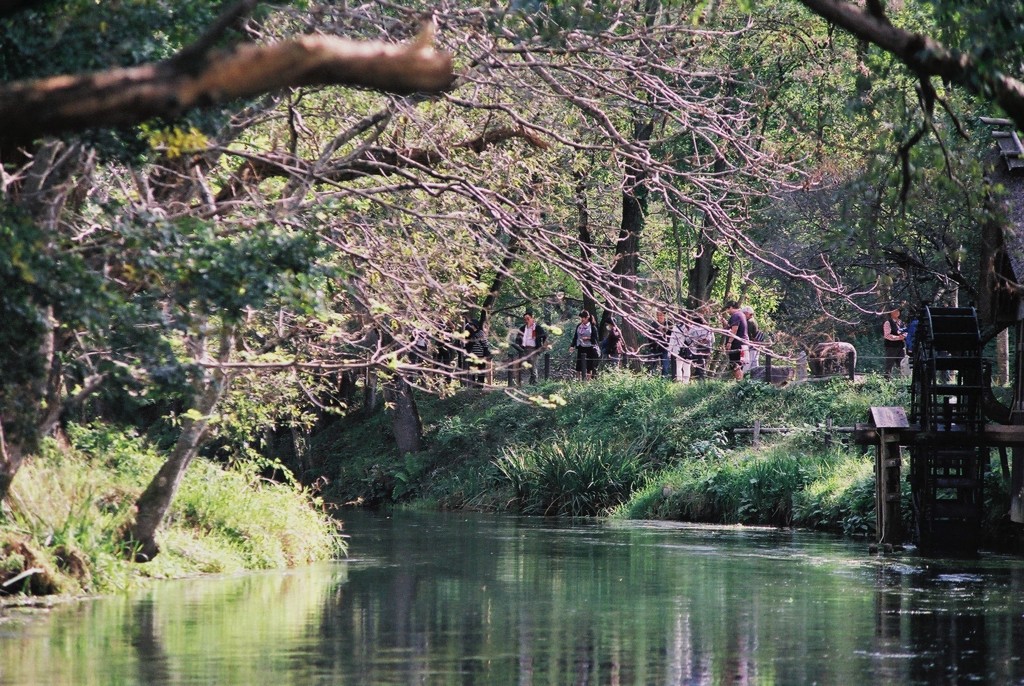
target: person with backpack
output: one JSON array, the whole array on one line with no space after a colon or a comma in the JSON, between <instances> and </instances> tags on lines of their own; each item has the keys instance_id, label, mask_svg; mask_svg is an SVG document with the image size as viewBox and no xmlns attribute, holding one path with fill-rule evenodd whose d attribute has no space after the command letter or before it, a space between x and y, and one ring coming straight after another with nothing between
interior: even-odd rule
<instances>
[{"instance_id":1,"label":"person with backpack","mask_svg":"<svg viewBox=\"0 0 1024 686\"><path fill-rule=\"evenodd\" d=\"M600 344L601 349L608 360L607 365L611 367L620 367L625 350L625 345L621 329L610 314L606 312L604 317L603 330L604 334Z\"/></svg>"},{"instance_id":2,"label":"person with backpack","mask_svg":"<svg viewBox=\"0 0 1024 686\"><path fill-rule=\"evenodd\" d=\"M883 322L882 330L885 361L884 371L885 377L892 378L901 373L901 364L906 352L906 328L900 317L902 311L898 308L893 308Z\"/></svg>"},{"instance_id":3,"label":"person with backpack","mask_svg":"<svg viewBox=\"0 0 1024 686\"><path fill-rule=\"evenodd\" d=\"M707 326L706 319L697 312L691 320L677 327L678 333L678 347L674 349L679 361L676 379L683 383L689 383L691 379L706 379L707 366L714 344L714 332Z\"/></svg>"},{"instance_id":4,"label":"person with backpack","mask_svg":"<svg viewBox=\"0 0 1024 686\"><path fill-rule=\"evenodd\" d=\"M672 357L670 353L670 341L672 333L672 327L668 321L665 311L659 308L656 312L655 321L651 323L650 334L648 338L648 345L657 366L660 370L662 378L667 379L671 378Z\"/></svg>"},{"instance_id":5,"label":"person with backpack","mask_svg":"<svg viewBox=\"0 0 1024 686\"><path fill-rule=\"evenodd\" d=\"M711 356L714 346L715 336L705 317L699 313L694 315L692 325L688 328L685 339L687 348L690 355L691 375L693 379L706 379Z\"/></svg>"}]
</instances>

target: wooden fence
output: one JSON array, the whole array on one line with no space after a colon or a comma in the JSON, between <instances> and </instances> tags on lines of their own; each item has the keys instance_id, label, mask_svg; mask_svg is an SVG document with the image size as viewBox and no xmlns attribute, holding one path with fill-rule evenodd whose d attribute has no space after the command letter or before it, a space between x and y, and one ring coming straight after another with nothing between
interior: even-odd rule
<instances>
[{"instance_id":1,"label":"wooden fence","mask_svg":"<svg viewBox=\"0 0 1024 686\"><path fill-rule=\"evenodd\" d=\"M751 444L755 446L760 444L761 436L765 434L788 434L802 432L812 433L822 436L826 447L831 447L837 439L836 434L853 434L856 427L835 426L832 419L827 419L823 425L796 427L768 427L762 426L760 420L755 420L752 427L744 427L731 429L734 435L742 435L751 434Z\"/></svg>"}]
</instances>

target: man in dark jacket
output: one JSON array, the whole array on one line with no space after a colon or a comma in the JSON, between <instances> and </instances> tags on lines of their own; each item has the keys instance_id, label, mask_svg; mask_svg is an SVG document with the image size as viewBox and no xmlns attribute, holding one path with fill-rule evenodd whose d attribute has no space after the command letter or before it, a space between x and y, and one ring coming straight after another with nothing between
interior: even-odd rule
<instances>
[{"instance_id":1,"label":"man in dark jacket","mask_svg":"<svg viewBox=\"0 0 1024 686\"><path fill-rule=\"evenodd\" d=\"M672 376L672 363L669 348L669 342L672 336L672 326L668 323L664 309L657 309L656 318L651 327L651 334L649 338L650 349L654 356L661 371L661 377L669 380Z\"/></svg>"},{"instance_id":2,"label":"man in dark jacket","mask_svg":"<svg viewBox=\"0 0 1024 686\"><path fill-rule=\"evenodd\" d=\"M468 321L465 327L466 338L465 347L466 352L465 367L469 370L468 381L470 385L483 386L487 380L491 354L487 338L486 329L482 323L474 321Z\"/></svg>"},{"instance_id":3,"label":"man in dark jacket","mask_svg":"<svg viewBox=\"0 0 1024 686\"><path fill-rule=\"evenodd\" d=\"M529 382L533 384L537 383L537 364L541 351L546 347L547 333L543 327L536 321L532 310L527 309L524 315L524 323L518 330L515 344L520 353L520 358L517 365L517 383L521 384L523 367L525 364L529 369Z\"/></svg>"}]
</instances>

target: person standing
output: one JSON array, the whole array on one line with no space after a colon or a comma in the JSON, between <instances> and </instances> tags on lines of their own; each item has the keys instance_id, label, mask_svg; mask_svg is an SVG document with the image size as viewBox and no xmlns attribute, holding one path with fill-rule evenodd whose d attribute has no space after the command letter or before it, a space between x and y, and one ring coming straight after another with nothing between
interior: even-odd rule
<instances>
[{"instance_id":1,"label":"person standing","mask_svg":"<svg viewBox=\"0 0 1024 686\"><path fill-rule=\"evenodd\" d=\"M893 370L899 370L906 351L906 328L900 317L902 311L898 308L893 308L885 319L882 326L885 361L885 376L891 379L894 375Z\"/></svg>"},{"instance_id":2,"label":"person standing","mask_svg":"<svg viewBox=\"0 0 1024 686\"><path fill-rule=\"evenodd\" d=\"M602 336L600 344L600 349L606 357L608 366L613 367L619 367L625 350L625 345L621 329L610 314L606 312L601 326Z\"/></svg>"},{"instance_id":3,"label":"person standing","mask_svg":"<svg viewBox=\"0 0 1024 686\"><path fill-rule=\"evenodd\" d=\"M580 321L575 330L569 349L576 352L576 370L579 374L580 380L591 379L596 369L600 353L598 345L598 331L597 324L591 314L584 310L579 313Z\"/></svg>"},{"instance_id":4,"label":"person standing","mask_svg":"<svg viewBox=\"0 0 1024 686\"><path fill-rule=\"evenodd\" d=\"M540 353L544 349L547 339L547 334L544 328L536 321L532 309L527 309L524 315L524 323L519 329L516 338L516 342L522 354L517 366L517 383L521 383L524 363L529 367L529 382L533 384L537 383L537 363Z\"/></svg>"},{"instance_id":5,"label":"person standing","mask_svg":"<svg viewBox=\"0 0 1024 686\"><path fill-rule=\"evenodd\" d=\"M649 341L652 352L661 370L661 376L666 379L671 377L671 359L669 343L671 336L671 328L668 322L664 310L658 309L656 313L656 318L652 325L651 334Z\"/></svg>"},{"instance_id":6,"label":"person standing","mask_svg":"<svg viewBox=\"0 0 1024 686\"><path fill-rule=\"evenodd\" d=\"M689 325L685 322L672 324L668 347L672 367L674 367L674 379L678 382L688 382L690 374L690 366L688 354L686 347L686 330Z\"/></svg>"},{"instance_id":7,"label":"person standing","mask_svg":"<svg viewBox=\"0 0 1024 686\"><path fill-rule=\"evenodd\" d=\"M726 336L726 345L730 368L735 380L742 380L744 375L743 358L744 347L748 344L746 318L740 309L738 302L734 300L727 302L727 312L729 317L727 327L729 332Z\"/></svg>"},{"instance_id":8,"label":"person standing","mask_svg":"<svg viewBox=\"0 0 1024 686\"><path fill-rule=\"evenodd\" d=\"M759 362L759 345L764 339L763 333L759 329L753 308L747 305L740 308L746 318L748 343L747 349L746 364L745 366L748 371L758 366Z\"/></svg>"},{"instance_id":9,"label":"person standing","mask_svg":"<svg viewBox=\"0 0 1024 686\"><path fill-rule=\"evenodd\" d=\"M709 357L714 344L714 334L706 324L706 320L699 313L695 313L690 321L675 328L673 334L673 340L678 340L678 349L673 345L673 354L677 356L679 365L676 374L676 380L685 383L689 383L691 379L705 379L706 369Z\"/></svg>"},{"instance_id":10,"label":"person standing","mask_svg":"<svg viewBox=\"0 0 1024 686\"><path fill-rule=\"evenodd\" d=\"M693 379L707 379L707 370L714 344L714 333L708 325L704 316L698 313L694 315L693 322L688 329L686 338L688 349L691 355L691 374Z\"/></svg>"},{"instance_id":11,"label":"person standing","mask_svg":"<svg viewBox=\"0 0 1024 686\"><path fill-rule=\"evenodd\" d=\"M466 367L470 372L468 379L471 385L483 386L487 380L487 372L490 362L491 354L487 338L486 328L483 323L471 321L466 324L465 331L467 336L465 345L466 355Z\"/></svg>"}]
</instances>

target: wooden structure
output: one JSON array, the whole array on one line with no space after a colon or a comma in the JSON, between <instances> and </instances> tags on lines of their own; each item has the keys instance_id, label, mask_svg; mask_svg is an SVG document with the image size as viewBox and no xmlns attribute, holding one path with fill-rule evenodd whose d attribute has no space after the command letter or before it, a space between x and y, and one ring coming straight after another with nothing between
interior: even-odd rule
<instances>
[{"instance_id":1,"label":"wooden structure","mask_svg":"<svg viewBox=\"0 0 1024 686\"><path fill-rule=\"evenodd\" d=\"M878 527L879 542L888 543L894 534L893 521L900 513L887 507L884 493L891 485L894 455L892 445L910 448L910 480L914 512L913 538L924 551L974 552L982 515L982 496L990 448L1013 449L1010 473L1010 520L1024 525L1024 287L1024 155L1024 143L1010 120L982 118L982 122L995 128L992 135L997 145L986 165L988 181L1005 189L1004 206L990 205L990 220L979 227L981 238L981 278L976 311L972 308L927 308L920 324L924 328L915 338L910 417L906 427L874 411L894 408L873 408L871 422L857 425L854 434L857 443L877 445L876 468L879 480ZM1009 406L1001 405L990 391L991 371L982 356L983 344L1008 328L1016 350L1012 359L1013 391ZM985 201L994 203L995 193Z\"/></svg>"},{"instance_id":2,"label":"wooden structure","mask_svg":"<svg viewBox=\"0 0 1024 686\"><path fill-rule=\"evenodd\" d=\"M982 122L993 127L992 135L997 144L998 151L989 162L987 174L990 181L1003 187L1005 205L993 208L993 216L1004 215L1004 221L984 223L981 227L981 246L982 282L979 289L979 316L992 331L1009 328L1017 353L1011 363L1013 370L1013 395L1009 407L993 407L986 410L987 415L1007 424L1024 425L1024 300L1019 284L1024 284L1024 148L1020 135L1010 120L982 117ZM1024 441L1012 445L1011 493L1010 519L1014 522L1024 524Z\"/></svg>"},{"instance_id":3,"label":"wooden structure","mask_svg":"<svg viewBox=\"0 0 1024 686\"><path fill-rule=\"evenodd\" d=\"M1024 146L1016 130L1009 119L981 117L983 123L994 126L1010 127L1008 130L996 130L991 134L997 143L1000 155L1003 159L1009 171L1013 172L1019 169L1024 169Z\"/></svg>"},{"instance_id":4,"label":"wooden structure","mask_svg":"<svg viewBox=\"0 0 1024 686\"><path fill-rule=\"evenodd\" d=\"M911 420L922 432L934 434L938 439L912 447L910 481L914 507L914 540L922 550L952 550L958 552L973 552L976 548L982 522L984 473L988 462L988 448L979 442L986 422L982 410L982 401L987 389L979 326L975 308L948 308L926 307L921 316L915 344L911 390ZM953 433L960 434L957 441L946 441Z\"/></svg>"},{"instance_id":5,"label":"wooden structure","mask_svg":"<svg viewBox=\"0 0 1024 686\"><path fill-rule=\"evenodd\" d=\"M915 341L910 418L901 417L901 408L872 408L870 424L857 426L855 441L876 446L876 527L879 544L902 543L901 514L899 505L901 446L910 448L910 480L913 508L912 539L924 553L973 554L976 550L982 521L984 480L991 446L1024 446L1024 426L988 424L983 410L989 390L989 374L985 365L977 316L973 308L925 308Z\"/></svg>"},{"instance_id":6,"label":"wooden structure","mask_svg":"<svg viewBox=\"0 0 1024 686\"><path fill-rule=\"evenodd\" d=\"M902 543L904 537L903 532L901 505L901 473L902 459L899 441L901 437L900 432L893 429L908 429L909 423L903 407L873 407L871 411L871 424L877 433L877 447L875 468L876 488L875 493L877 542L881 545L890 545Z\"/></svg>"}]
</instances>

